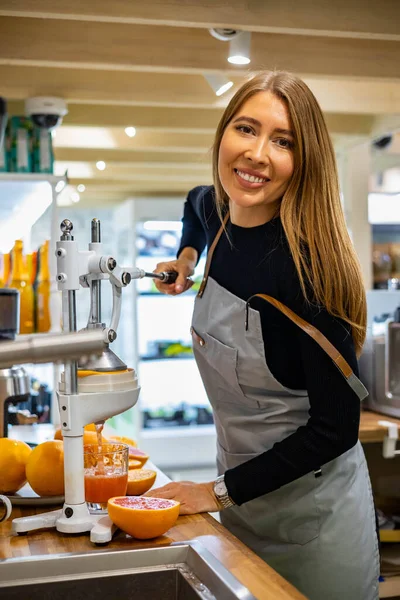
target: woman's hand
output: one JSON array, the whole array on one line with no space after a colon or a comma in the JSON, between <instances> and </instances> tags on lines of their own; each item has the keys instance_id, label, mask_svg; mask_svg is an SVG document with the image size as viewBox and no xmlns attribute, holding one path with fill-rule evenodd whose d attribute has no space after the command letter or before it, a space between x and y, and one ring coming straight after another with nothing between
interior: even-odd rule
<instances>
[{"instance_id":1,"label":"woman's hand","mask_svg":"<svg viewBox=\"0 0 400 600\"><path fill-rule=\"evenodd\" d=\"M160 292L171 295L175 295L180 294L188 290L195 283L189 278L193 275L198 253L193 249L185 248L177 260L168 262L158 263L154 272L163 272L174 271L178 273L178 277L174 283L166 284L158 280L154 280L157 288ZM185 254L185 250L192 251Z\"/></svg>"},{"instance_id":2,"label":"woman's hand","mask_svg":"<svg viewBox=\"0 0 400 600\"><path fill-rule=\"evenodd\" d=\"M215 512L222 509L215 496L213 490L213 482L205 483L196 483L185 481L183 482L172 482L162 487L150 490L143 496L162 498L175 500L180 502L180 515L194 514L204 512Z\"/></svg>"}]
</instances>

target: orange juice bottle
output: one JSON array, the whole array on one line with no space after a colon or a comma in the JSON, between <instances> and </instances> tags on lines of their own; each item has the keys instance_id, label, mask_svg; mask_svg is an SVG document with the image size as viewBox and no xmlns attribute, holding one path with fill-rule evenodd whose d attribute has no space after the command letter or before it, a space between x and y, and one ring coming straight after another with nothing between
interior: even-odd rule
<instances>
[{"instance_id":1,"label":"orange juice bottle","mask_svg":"<svg viewBox=\"0 0 400 600\"><path fill-rule=\"evenodd\" d=\"M11 273L11 260L10 255L9 253L5 253L4 255L3 253L3 276L2 278L4 282L5 287L9 286Z\"/></svg>"},{"instance_id":2,"label":"orange juice bottle","mask_svg":"<svg viewBox=\"0 0 400 600\"><path fill-rule=\"evenodd\" d=\"M26 255L26 262L29 275L31 284L33 285L36 278L37 262L37 252L35 251L31 253Z\"/></svg>"},{"instance_id":3,"label":"orange juice bottle","mask_svg":"<svg viewBox=\"0 0 400 600\"><path fill-rule=\"evenodd\" d=\"M31 284L33 289L34 303L34 331L36 332L38 331L37 322L37 275L38 275L37 271L38 267L37 260L37 251L34 251L26 256L27 260L27 266Z\"/></svg>"},{"instance_id":4,"label":"orange juice bottle","mask_svg":"<svg viewBox=\"0 0 400 600\"><path fill-rule=\"evenodd\" d=\"M26 334L33 333L34 329L33 289L30 281L30 277L27 271L26 265L23 254L23 244L22 240L16 240L12 252L12 264L11 279L9 287L19 290L20 294L20 334Z\"/></svg>"},{"instance_id":5,"label":"orange juice bottle","mask_svg":"<svg viewBox=\"0 0 400 600\"><path fill-rule=\"evenodd\" d=\"M36 319L38 332L48 332L51 326L50 311L50 281L49 258L49 241L47 240L40 248L38 261L39 267L39 271L37 279L36 299L37 305Z\"/></svg>"},{"instance_id":6,"label":"orange juice bottle","mask_svg":"<svg viewBox=\"0 0 400 600\"><path fill-rule=\"evenodd\" d=\"M5 277L5 273L4 254L2 253L0 253L0 288L4 288L5 286L6 281L4 275Z\"/></svg>"}]
</instances>

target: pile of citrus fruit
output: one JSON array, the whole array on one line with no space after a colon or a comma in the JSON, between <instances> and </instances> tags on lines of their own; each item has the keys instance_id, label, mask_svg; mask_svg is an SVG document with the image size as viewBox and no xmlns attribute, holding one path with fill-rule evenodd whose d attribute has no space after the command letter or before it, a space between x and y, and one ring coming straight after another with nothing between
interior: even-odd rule
<instances>
[{"instance_id":1,"label":"pile of citrus fruit","mask_svg":"<svg viewBox=\"0 0 400 600\"><path fill-rule=\"evenodd\" d=\"M128 534L139 539L148 539L162 535L173 526L178 517L180 505L177 501L143 496L153 485L156 478L156 471L143 468L149 457L146 453L137 448L136 442L130 438L109 435L102 437L103 443L114 441L125 443L129 446L129 470L126 496L115 497L108 500L108 513L114 524ZM41 443L32 450L26 443L8 438L0 438L0 493L15 494L27 481L38 496L59 496L64 494L64 446L62 433L60 429L55 432L55 439ZM85 445L98 445L98 439L94 424L85 427L83 441Z\"/></svg>"},{"instance_id":2,"label":"pile of citrus fruit","mask_svg":"<svg viewBox=\"0 0 400 600\"><path fill-rule=\"evenodd\" d=\"M24 442L7 438L0 438L0 494L14 494L28 482L33 490L40 496L58 496L64 494L64 449L63 438L61 429L57 429L53 439L37 445L34 449ZM129 473L128 494L137 495L145 493L154 484L156 473L148 469L141 469L149 457L146 453L138 449L135 441L129 438L118 436L102 436L103 442L110 441L116 441L128 444L129 448ZM97 445L98 441L95 424L85 426L83 439L84 445Z\"/></svg>"},{"instance_id":3,"label":"pile of citrus fruit","mask_svg":"<svg viewBox=\"0 0 400 600\"><path fill-rule=\"evenodd\" d=\"M58 440L51 440L40 444L32 450L29 445L24 442L7 438L0 438L0 493L9 494L14 494L28 482L33 490L40 496L55 496L64 494L64 457L63 442Z\"/></svg>"}]
</instances>

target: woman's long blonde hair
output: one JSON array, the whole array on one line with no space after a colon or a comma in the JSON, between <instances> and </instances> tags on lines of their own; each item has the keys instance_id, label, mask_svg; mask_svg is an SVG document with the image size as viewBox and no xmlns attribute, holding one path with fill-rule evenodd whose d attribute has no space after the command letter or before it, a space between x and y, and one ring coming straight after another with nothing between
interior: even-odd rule
<instances>
[{"instance_id":1,"label":"woman's long blonde hair","mask_svg":"<svg viewBox=\"0 0 400 600\"><path fill-rule=\"evenodd\" d=\"M227 126L239 109L250 97L259 92L269 91L284 102L288 109L295 136L294 159L294 172L280 206L280 216L299 278L304 297L325 307L329 313L344 320L351 326L356 353L360 356L366 333L366 297L359 263L347 230L341 205L335 157L333 147L321 109L315 97L305 83L291 73L278 71L260 73L245 83L232 98L221 119L217 130L213 148L213 173L218 213L221 218L230 200L220 182L218 170L218 156L222 137ZM307 287L311 291L312 299L307 294Z\"/></svg>"}]
</instances>

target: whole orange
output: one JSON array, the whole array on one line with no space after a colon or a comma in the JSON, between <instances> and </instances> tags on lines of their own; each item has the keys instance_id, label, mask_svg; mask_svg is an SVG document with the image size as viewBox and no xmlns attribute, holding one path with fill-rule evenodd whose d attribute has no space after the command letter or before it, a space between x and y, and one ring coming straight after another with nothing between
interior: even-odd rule
<instances>
[{"instance_id":1,"label":"whole orange","mask_svg":"<svg viewBox=\"0 0 400 600\"><path fill-rule=\"evenodd\" d=\"M64 451L63 442L58 440L51 440L40 444L31 452L26 467L26 477L33 490L40 496L54 496L64 494Z\"/></svg>"},{"instance_id":2,"label":"whole orange","mask_svg":"<svg viewBox=\"0 0 400 600\"><path fill-rule=\"evenodd\" d=\"M8 438L0 438L0 493L8 494L12 494L19 490L26 482L26 474L25 470L27 461L33 450L24 442L15 440Z\"/></svg>"}]
</instances>

